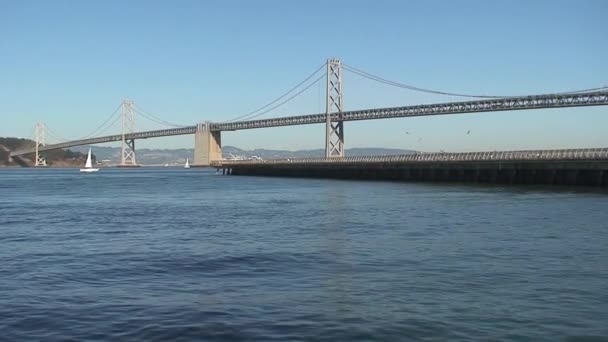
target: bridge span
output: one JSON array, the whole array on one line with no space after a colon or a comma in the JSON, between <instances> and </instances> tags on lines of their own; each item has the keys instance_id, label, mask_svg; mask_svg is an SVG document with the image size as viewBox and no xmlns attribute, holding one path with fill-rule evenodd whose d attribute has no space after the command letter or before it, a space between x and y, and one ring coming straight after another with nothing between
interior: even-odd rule
<instances>
[{"instance_id":1,"label":"bridge span","mask_svg":"<svg viewBox=\"0 0 608 342\"><path fill-rule=\"evenodd\" d=\"M438 115L460 114L501 111L593 106L608 105L608 91L595 92L570 94L550 94L477 101L468 101L432 104L396 107L377 108L333 113L329 114L331 122L338 122L362 120L370 120ZM151 138L193 134L203 131L214 132L243 130L284 126L318 124L325 123L329 115L325 113L306 115L290 116L266 119L219 123L207 123L185 127L129 133L124 135L118 134L70 141L40 146L39 151L67 148L76 146L97 144L127 140L147 139ZM34 148L11 151L11 157L35 152Z\"/></svg>"},{"instance_id":2,"label":"bridge span","mask_svg":"<svg viewBox=\"0 0 608 342\"><path fill-rule=\"evenodd\" d=\"M284 126L319 124L326 123L325 144L325 158L330 159L345 159L344 122L350 121L460 114L503 111L528 110L574 107L601 106L608 105L608 90L601 88L586 91L526 96L506 97L472 96L484 99L478 100L368 109L349 111L344 111L342 101L342 62L332 58L326 62L326 78L327 82L326 95L326 113L298 115L264 119L214 123L209 121L195 125L166 129L138 132L134 131L134 105L132 101L122 101L122 133L118 134L73 140L54 144L45 144L44 133L38 126L35 147L16 150L9 153L12 157L31 153L35 153L36 165L44 165L43 151L119 141L123 143L121 166L136 166L135 151L135 140L190 134L195 134L193 166L209 166L215 161L222 160L221 132Z\"/></svg>"}]
</instances>

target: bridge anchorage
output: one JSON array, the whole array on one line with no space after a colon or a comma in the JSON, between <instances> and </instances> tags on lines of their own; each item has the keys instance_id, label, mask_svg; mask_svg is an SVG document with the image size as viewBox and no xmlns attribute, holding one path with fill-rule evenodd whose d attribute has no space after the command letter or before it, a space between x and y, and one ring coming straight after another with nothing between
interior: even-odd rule
<instances>
[{"instance_id":1,"label":"bridge anchorage","mask_svg":"<svg viewBox=\"0 0 608 342\"><path fill-rule=\"evenodd\" d=\"M205 167L210 166L212 161L222 160L221 133L220 131L211 131L211 122L207 121L206 122L197 124L195 132L195 145L192 167Z\"/></svg>"}]
</instances>

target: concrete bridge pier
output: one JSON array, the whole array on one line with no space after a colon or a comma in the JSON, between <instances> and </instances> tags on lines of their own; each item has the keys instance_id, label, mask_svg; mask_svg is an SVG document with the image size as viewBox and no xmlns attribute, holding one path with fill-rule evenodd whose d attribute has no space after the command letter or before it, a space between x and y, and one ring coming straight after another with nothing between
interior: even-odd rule
<instances>
[{"instance_id":1,"label":"concrete bridge pier","mask_svg":"<svg viewBox=\"0 0 608 342\"><path fill-rule=\"evenodd\" d=\"M222 159L221 135L221 131L210 131L210 122L206 122L197 124L195 135L195 145L192 167L209 167L212 161L218 161Z\"/></svg>"}]
</instances>

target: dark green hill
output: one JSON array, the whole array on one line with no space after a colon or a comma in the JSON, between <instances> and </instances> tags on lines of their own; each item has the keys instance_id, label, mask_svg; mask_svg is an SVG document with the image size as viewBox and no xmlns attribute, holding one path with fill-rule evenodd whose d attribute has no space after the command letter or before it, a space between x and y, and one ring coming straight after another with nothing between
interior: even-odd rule
<instances>
[{"instance_id":1,"label":"dark green hill","mask_svg":"<svg viewBox=\"0 0 608 342\"><path fill-rule=\"evenodd\" d=\"M65 149L66 150L53 150L44 152L47 163L50 166L76 166L82 164L86 159L86 154ZM8 137L0 137L0 146L5 147L0 149L0 166L15 166L18 164L14 162L9 162L9 155L10 151L23 148L32 148L36 145L34 141L27 139ZM29 159L30 163L35 159L34 154L29 154L22 156L26 159ZM93 162L96 158L92 155Z\"/></svg>"}]
</instances>

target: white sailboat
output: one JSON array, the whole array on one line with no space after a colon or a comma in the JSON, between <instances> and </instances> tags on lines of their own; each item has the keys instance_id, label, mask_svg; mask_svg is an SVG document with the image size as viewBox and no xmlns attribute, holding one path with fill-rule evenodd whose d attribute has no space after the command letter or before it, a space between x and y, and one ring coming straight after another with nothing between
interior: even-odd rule
<instances>
[{"instance_id":1,"label":"white sailboat","mask_svg":"<svg viewBox=\"0 0 608 342\"><path fill-rule=\"evenodd\" d=\"M186 162L184 166L184 168L190 168L189 161L187 157Z\"/></svg>"},{"instance_id":2,"label":"white sailboat","mask_svg":"<svg viewBox=\"0 0 608 342\"><path fill-rule=\"evenodd\" d=\"M89 149L85 166L85 168L81 168L80 171L81 172L96 172L100 170L97 168L93 168L92 165L91 152L91 148L89 148Z\"/></svg>"}]
</instances>

